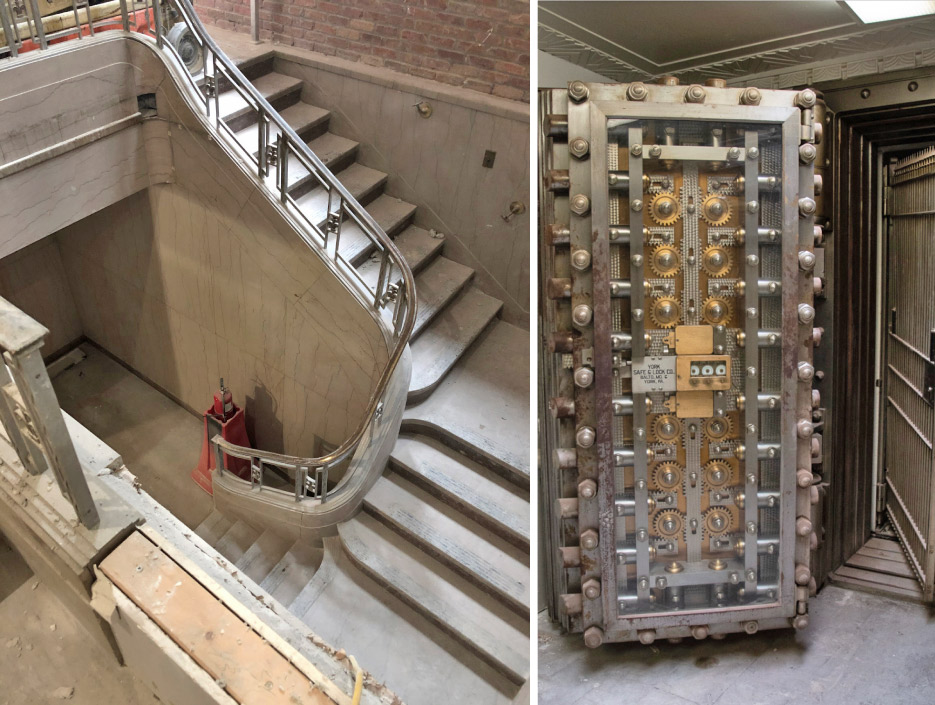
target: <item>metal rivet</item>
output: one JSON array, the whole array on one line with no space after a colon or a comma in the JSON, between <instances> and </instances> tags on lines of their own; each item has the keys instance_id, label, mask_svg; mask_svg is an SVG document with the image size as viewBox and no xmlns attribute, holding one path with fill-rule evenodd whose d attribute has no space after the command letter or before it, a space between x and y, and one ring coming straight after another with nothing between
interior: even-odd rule
<instances>
[{"instance_id":1,"label":"metal rivet","mask_svg":"<svg viewBox=\"0 0 935 705\"><path fill-rule=\"evenodd\" d=\"M578 304L573 311L573 319L576 324L580 326L586 325L591 321L592 315L592 311L591 307L585 304Z\"/></svg>"},{"instance_id":2,"label":"metal rivet","mask_svg":"<svg viewBox=\"0 0 935 705\"><path fill-rule=\"evenodd\" d=\"M574 102L579 103L587 99L589 95L589 88L581 81L575 81L570 84L568 91L568 95Z\"/></svg>"},{"instance_id":3,"label":"metal rivet","mask_svg":"<svg viewBox=\"0 0 935 705\"><path fill-rule=\"evenodd\" d=\"M814 425L809 421L804 419L797 422L796 428L798 437L804 439L810 438L814 432Z\"/></svg>"},{"instance_id":4,"label":"metal rivet","mask_svg":"<svg viewBox=\"0 0 935 705\"><path fill-rule=\"evenodd\" d=\"M800 161L807 164L813 162L817 156L817 149L814 143L805 143L800 146L799 151Z\"/></svg>"},{"instance_id":5,"label":"metal rivet","mask_svg":"<svg viewBox=\"0 0 935 705\"><path fill-rule=\"evenodd\" d=\"M751 214L757 213L759 209L759 203L756 201L750 201L746 203L746 211Z\"/></svg>"},{"instance_id":6,"label":"metal rivet","mask_svg":"<svg viewBox=\"0 0 935 705\"><path fill-rule=\"evenodd\" d=\"M634 309L632 312L632 319L635 321L643 321L643 309Z\"/></svg>"},{"instance_id":7,"label":"metal rivet","mask_svg":"<svg viewBox=\"0 0 935 705\"><path fill-rule=\"evenodd\" d=\"M746 154L747 158L751 160L758 159L759 155L759 149L756 147L752 147L747 150Z\"/></svg>"},{"instance_id":8,"label":"metal rivet","mask_svg":"<svg viewBox=\"0 0 935 705\"><path fill-rule=\"evenodd\" d=\"M815 310L811 305L803 303L798 306L798 317L800 322L806 324L811 324L815 318Z\"/></svg>"},{"instance_id":9,"label":"metal rivet","mask_svg":"<svg viewBox=\"0 0 935 705\"><path fill-rule=\"evenodd\" d=\"M629 85L627 89L627 98L636 101L644 101L648 95L648 90L644 83L638 82L634 82Z\"/></svg>"},{"instance_id":10,"label":"metal rivet","mask_svg":"<svg viewBox=\"0 0 935 705\"><path fill-rule=\"evenodd\" d=\"M761 92L755 87L746 87L741 95L741 103L745 105L757 105L760 103L762 96Z\"/></svg>"},{"instance_id":11,"label":"metal rivet","mask_svg":"<svg viewBox=\"0 0 935 705\"><path fill-rule=\"evenodd\" d=\"M572 254L571 259L572 266L576 269L580 271L586 270L589 266L591 261L591 254L586 250L580 249L582 250L577 250Z\"/></svg>"},{"instance_id":12,"label":"metal rivet","mask_svg":"<svg viewBox=\"0 0 935 705\"><path fill-rule=\"evenodd\" d=\"M630 204L631 209L636 212L642 211L643 206L643 202L639 199L633 199Z\"/></svg>"},{"instance_id":13,"label":"metal rivet","mask_svg":"<svg viewBox=\"0 0 935 705\"><path fill-rule=\"evenodd\" d=\"M707 94L705 90L701 85L695 84L690 86L689 86L685 93L685 101L691 103L703 103Z\"/></svg>"},{"instance_id":14,"label":"metal rivet","mask_svg":"<svg viewBox=\"0 0 935 705\"><path fill-rule=\"evenodd\" d=\"M746 309L746 313L748 318L754 319L758 316L758 312L757 308L754 307L750 307Z\"/></svg>"},{"instance_id":15,"label":"metal rivet","mask_svg":"<svg viewBox=\"0 0 935 705\"><path fill-rule=\"evenodd\" d=\"M801 251L798 256L799 266L802 271L810 271L815 265L816 259L815 254L809 251Z\"/></svg>"},{"instance_id":16,"label":"metal rivet","mask_svg":"<svg viewBox=\"0 0 935 705\"><path fill-rule=\"evenodd\" d=\"M650 155L655 158L657 158L661 155L662 151L661 147L658 145L653 145L650 149Z\"/></svg>"},{"instance_id":17,"label":"metal rivet","mask_svg":"<svg viewBox=\"0 0 935 705\"><path fill-rule=\"evenodd\" d=\"M569 145L569 150L572 155L578 158L584 158L589 152L589 142L585 139L580 137L571 141Z\"/></svg>"},{"instance_id":18,"label":"metal rivet","mask_svg":"<svg viewBox=\"0 0 935 705\"><path fill-rule=\"evenodd\" d=\"M579 447L586 448L593 446L595 439L595 433L593 428L586 426L579 428L576 434L576 442Z\"/></svg>"},{"instance_id":19,"label":"metal rivet","mask_svg":"<svg viewBox=\"0 0 935 705\"><path fill-rule=\"evenodd\" d=\"M751 266L756 266L759 262L759 256L755 254L751 254L746 257L747 264Z\"/></svg>"},{"instance_id":20,"label":"metal rivet","mask_svg":"<svg viewBox=\"0 0 935 705\"><path fill-rule=\"evenodd\" d=\"M817 207L816 203L811 197L806 197L799 200L799 211L801 216L807 217L815 214Z\"/></svg>"},{"instance_id":21,"label":"metal rivet","mask_svg":"<svg viewBox=\"0 0 935 705\"><path fill-rule=\"evenodd\" d=\"M728 158L731 160L738 160L741 155L741 151L738 147L733 147L728 150Z\"/></svg>"},{"instance_id":22,"label":"metal rivet","mask_svg":"<svg viewBox=\"0 0 935 705\"><path fill-rule=\"evenodd\" d=\"M593 370L587 367L580 367L573 374L575 384L580 388L588 388L593 382L594 375Z\"/></svg>"},{"instance_id":23,"label":"metal rivet","mask_svg":"<svg viewBox=\"0 0 935 705\"><path fill-rule=\"evenodd\" d=\"M590 209L590 202L588 197L583 194L577 194L571 199L570 206L571 211L578 215L584 216Z\"/></svg>"},{"instance_id":24,"label":"metal rivet","mask_svg":"<svg viewBox=\"0 0 935 705\"><path fill-rule=\"evenodd\" d=\"M643 148L641 144L635 144L631 146L630 151L632 155L638 157L642 155Z\"/></svg>"},{"instance_id":25,"label":"metal rivet","mask_svg":"<svg viewBox=\"0 0 935 705\"><path fill-rule=\"evenodd\" d=\"M756 523L752 521L746 523L746 531L751 534L756 533L757 529Z\"/></svg>"},{"instance_id":26,"label":"metal rivet","mask_svg":"<svg viewBox=\"0 0 935 705\"><path fill-rule=\"evenodd\" d=\"M804 381L810 381L814 376L814 367L809 363L804 361L797 364L797 372L799 380Z\"/></svg>"},{"instance_id":27,"label":"metal rivet","mask_svg":"<svg viewBox=\"0 0 935 705\"><path fill-rule=\"evenodd\" d=\"M746 369L747 376L750 378L755 378L757 375L757 371L755 367L751 366Z\"/></svg>"},{"instance_id":28,"label":"metal rivet","mask_svg":"<svg viewBox=\"0 0 935 705\"><path fill-rule=\"evenodd\" d=\"M631 262L634 267L641 267L643 263L643 256L640 254L634 254L631 258Z\"/></svg>"},{"instance_id":29,"label":"metal rivet","mask_svg":"<svg viewBox=\"0 0 935 705\"><path fill-rule=\"evenodd\" d=\"M813 90L809 89L805 89L797 94L795 100L796 105L801 108L811 108L816 104L817 96Z\"/></svg>"}]
</instances>

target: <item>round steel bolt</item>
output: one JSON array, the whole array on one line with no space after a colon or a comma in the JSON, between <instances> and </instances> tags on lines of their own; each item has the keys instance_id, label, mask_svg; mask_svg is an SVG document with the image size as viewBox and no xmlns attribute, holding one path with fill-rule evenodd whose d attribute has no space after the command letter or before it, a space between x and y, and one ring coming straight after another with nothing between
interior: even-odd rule
<instances>
[{"instance_id":1,"label":"round steel bolt","mask_svg":"<svg viewBox=\"0 0 935 705\"><path fill-rule=\"evenodd\" d=\"M815 225L813 231L814 242L816 246L821 244L823 240L823 228L819 225Z\"/></svg>"},{"instance_id":2,"label":"round steel bolt","mask_svg":"<svg viewBox=\"0 0 935 705\"><path fill-rule=\"evenodd\" d=\"M798 317L800 322L804 324L810 324L814 321L815 315L815 310L811 305L803 303L798 305Z\"/></svg>"},{"instance_id":3,"label":"round steel bolt","mask_svg":"<svg viewBox=\"0 0 935 705\"><path fill-rule=\"evenodd\" d=\"M813 176L813 188L815 196L821 196L823 189L823 179L821 175L817 174Z\"/></svg>"},{"instance_id":4,"label":"round steel bolt","mask_svg":"<svg viewBox=\"0 0 935 705\"><path fill-rule=\"evenodd\" d=\"M581 81L573 81L569 86L568 91L568 95L574 102L579 103L587 99L589 95L589 88Z\"/></svg>"},{"instance_id":5,"label":"round steel bolt","mask_svg":"<svg viewBox=\"0 0 935 705\"><path fill-rule=\"evenodd\" d=\"M750 147L746 153L747 159L754 160L759 158L759 149L756 147Z\"/></svg>"},{"instance_id":6,"label":"round steel bolt","mask_svg":"<svg viewBox=\"0 0 935 705\"><path fill-rule=\"evenodd\" d=\"M643 256L640 254L634 254L631 258L631 262L634 267L641 267L643 263Z\"/></svg>"},{"instance_id":7,"label":"round steel bolt","mask_svg":"<svg viewBox=\"0 0 935 705\"><path fill-rule=\"evenodd\" d=\"M642 200L638 199L633 199L630 204L631 210L638 212L642 210L643 204Z\"/></svg>"},{"instance_id":8,"label":"round steel bolt","mask_svg":"<svg viewBox=\"0 0 935 705\"><path fill-rule=\"evenodd\" d=\"M598 648L603 642L603 632L598 626L592 626L584 631L584 643L589 648Z\"/></svg>"},{"instance_id":9,"label":"round steel bolt","mask_svg":"<svg viewBox=\"0 0 935 705\"><path fill-rule=\"evenodd\" d=\"M805 109L813 107L816 103L817 99L816 93L810 89L805 89L797 94L795 100L796 106Z\"/></svg>"},{"instance_id":10,"label":"round steel bolt","mask_svg":"<svg viewBox=\"0 0 935 705\"><path fill-rule=\"evenodd\" d=\"M586 426L579 428L576 434L576 442L579 447L586 448L593 446L595 439L595 433L593 428Z\"/></svg>"},{"instance_id":11,"label":"round steel bolt","mask_svg":"<svg viewBox=\"0 0 935 705\"><path fill-rule=\"evenodd\" d=\"M803 271L809 271L814 268L816 261L816 257L814 253L806 250L804 251L800 251L798 255L799 268Z\"/></svg>"},{"instance_id":12,"label":"round steel bolt","mask_svg":"<svg viewBox=\"0 0 935 705\"><path fill-rule=\"evenodd\" d=\"M813 198L806 197L799 200L799 212L802 217L808 217L815 214L817 207L816 203Z\"/></svg>"},{"instance_id":13,"label":"round steel bolt","mask_svg":"<svg viewBox=\"0 0 935 705\"><path fill-rule=\"evenodd\" d=\"M654 158L658 158L662 152L661 146L657 145L653 145L650 149L650 156Z\"/></svg>"},{"instance_id":14,"label":"round steel bolt","mask_svg":"<svg viewBox=\"0 0 935 705\"><path fill-rule=\"evenodd\" d=\"M648 88L641 82L634 82L629 85L627 89L627 97L629 100L642 101L646 99L648 95Z\"/></svg>"},{"instance_id":15,"label":"round steel bolt","mask_svg":"<svg viewBox=\"0 0 935 705\"><path fill-rule=\"evenodd\" d=\"M796 476L796 484L801 488L806 488L811 486L814 478L813 474L810 470L803 468L798 468Z\"/></svg>"},{"instance_id":16,"label":"round steel bolt","mask_svg":"<svg viewBox=\"0 0 935 705\"><path fill-rule=\"evenodd\" d=\"M584 216L590 209L590 202L588 197L583 194L578 194L571 198L570 207L569 205L571 211L580 216Z\"/></svg>"},{"instance_id":17,"label":"round steel bolt","mask_svg":"<svg viewBox=\"0 0 935 705\"><path fill-rule=\"evenodd\" d=\"M585 597L590 600L597 599L601 593L601 585L597 580L592 578L586 581L582 585L582 591Z\"/></svg>"},{"instance_id":18,"label":"round steel bolt","mask_svg":"<svg viewBox=\"0 0 935 705\"><path fill-rule=\"evenodd\" d=\"M746 257L746 263L751 266L756 266L759 262L759 256L755 254L751 254Z\"/></svg>"},{"instance_id":19,"label":"round steel bolt","mask_svg":"<svg viewBox=\"0 0 935 705\"><path fill-rule=\"evenodd\" d=\"M812 532L812 523L807 517L801 516L796 519L795 531L797 536L802 537L809 536Z\"/></svg>"},{"instance_id":20,"label":"round steel bolt","mask_svg":"<svg viewBox=\"0 0 935 705\"><path fill-rule=\"evenodd\" d=\"M746 309L746 311L747 317L753 319L757 318L758 314L758 310L754 307L750 307Z\"/></svg>"},{"instance_id":21,"label":"round steel bolt","mask_svg":"<svg viewBox=\"0 0 935 705\"><path fill-rule=\"evenodd\" d=\"M733 147L728 150L728 158L731 160L736 160L740 159L741 155L741 151L738 147Z\"/></svg>"},{"instance_id":22,"label":"round steel bolt","mask_svg":"<svg viewBox=\"0 0 935 705\"><path fill-rule=\"evenodd\" d=\"M796 615L792 620L792 624L793 628L797 630L801 630L807 628L808 624L808 615Z\"/></svg>"},{"instance_id":23,"label":"round steel bolt","mask_svg":"<svg viewBox=\"0 0 935 705\"><path fill-rule=\"evenodd\" d=\"M697 640L702 640L708 637L709 633L709 628L705 625L694 625L691 630L692 636Z\"/></svg>"},{"instance_id":24,"label":"round steel bolt","mask_svg":"<svg viewBox=\"0 0 935 705\"><path fill-rule=\"evenodd\" d=\"M634 321L643 321L643 309L633 309L631 316Z\"/></svg>"},{"instance_id":25,"label":"round steel bolt","mask_svg":"<svg viewBox=\"0 0 935 705\"><path fill-rule=\"evenodd\" d=\"M597 487L596 482L592 479L585 479L578 484L578 494L580 498L587 499L592 499L596 494Z\"/></svg>"},{"instance_id":26,"label":"round steel bolt","mask_svg":"<svg viewBox=\"0 0 935 705\"><path fill-rule=\"evenodd\" d=\"M800 161L805 164L811 163L817 158L817 149L814 143L805 143L800 146L799 151Z\"/></svg>"},{"instance_id":27,"label":"round steel bolt","mask_svg":"<svg viewBox=\"0 0 935 705\"><path fill-rule=\"evenodd\" d=\"M754 534L757 530L757 526L755 522L751 521L746 523L746 529L747 533ZM752 578L747 577L751 580Z\"/></svg>"},{"instance_id":28,"label":"round steel bolt","mask_svg":"<svg viewBox=\"0 0 935 705\"><path fill-rule=\"evenodd\" d=\"M592 318L592 311L591 307L585 304L578 304L573 311L573 319L574 323L580 326L588 325Z\"/></svg>"},{"instance_id":29,"label":"round steel bolt","mask_svg":"<svg viewBox=\"0 0 935 705\"><path fill-rule=\"evenodd\" d=\"M811 403L813 409L817 409L821 407L821 397L819 389L813 389L811 396ZM815 330L822 330L820 329L812 329Z\"/></svg>"},{"instance_id":30,"label":"round steel bolt","mask_svg":"<svg viewBox=\"0 0 935 705\"><path fill-rule=\"evenodd\" d=\"M751 581L755 581L757 577L756 571L752 568L745 571L745 576L746 580Z\"/></svg>"},{"instance_id":31,"label":"round steel bolt","mask_svg":"<svg viewBox=\"0 0 935 705\"><path fill-rule=\"evenodd\" d=\"M650 629L648 630L642 630L638 632L638 637L641 644L646 645L650 645L654 642L656 638L656 634L655 630Z\"/></svg>"},{"instance_id":32,"label":"round steel bolt","mask_svg":"<svg viewBox=\"0 0 935 705\"><path fill-rule=\"evenodd\" d=\"M800 564L795 567L794 578L796 584L802 586L806 586L811 578L811 574L809 568L804 565Z\"/></svg>"},{"instance_id":33,"label":"round steel bolt","mask_svg":"<svg viewBox=\"0 0 935 705\"><path fill-rule=\"evenodd\" d=\"M569 145L569 150L572 155L580 159L586 157L589 152L589 142L585 139L580 137L571 141Z\"/></svg>"},{"instance_id":34,"label":"round steel bolt","mask_svg":"<svg viewBox=\"0 0 935 705\"><path fill-rule=\"evenodd\" d=\"M587 269L590 265L591 259L590 253L586 250L580 249L572 253L571 260L571 264L576 270L583 271Z\"/></svg>"},{"instance_id":35,"label":"round steel bolt","mask_svg":"<svg viewBox=\"0 0 935 705\"><path fill-rule=\"evenodd\" d=\"M597 532L591 528L581 533L579 541L581 547L587 550L593 550L597 548L599 541Z\"/></svg>"},{"instance_id":36,"label":"round steel bolt","mask_svg":"<svg viewBox=\"0 0 935 705\"><path fill-rule=\"evenodd\" d=\"M813 277L812 281L813 295L815 296L819 296L823 293L824 287L824 282L821 277Z\"/></svg>"},{"instance_id":37,"label":"round steel bolt","mask_svg":"<svg viewBox=\"0 0 935 705\"><path fill-rule=\"evenodd\" d=\"M701 85L693 84L687 88L684 98L687 103L700 103L704 102L706 95L706 91Z\"/></svg>"},{"instance_id":38,"label":"round steel bolt","mask_svg":"<svg viewBox=\"0 0 935 705\"><path fill-rule=\"evenodd\" d=\"M815 435L811 439L811 456L816 459L822 457L822 451L821 440L819 436Z\"/></svg>"},{"instance_id":39,"label":"round steel bolt","mask_svg":"<svg viewBox=\"0 0 935 705\"><path fill-rule=\"evenodd\" d=\"M751 214L757 213L759 209L759 205L757 201L750 201L746 203L746 211Z\"/></svg>"},{"instance_id":40,"label":"round steel bolt","mask_svg":"<svg viewBox=\"0 0 935 705\"><path fill-rule=\"evenodd\" d=\"M594 375L593 370L587 367L579 367L573 374L575 385L581 388L585 388L590 387L593 382Z\"/></svg>"},{"instance_id":41,"label":"round steel bolt","mask_svg":"<svg viewBox=\"0 0 935 705\"><path fill-rule=\"evenodd\" d=\"M630 149L630 153L634 156L638 157L642 155L643 149L642 144L633 144Z\"/></svg>"},{"instance_id":42,"label":"round steel bolt","mask_svg":"<svg viewBox=\"0 0 935 705\"><path fill-rule=\"evenodd\" d=\"M648 578L644 576L639 579L638 584L638 588L641 590L647 590L649 587L649 582Z\"/></svg>"},{"instance_id":43,"label":"round steel bolt","mask_svg":"<svg viewBox=\"0 0 935 705\"><path fill-rule=\"evenodd\" d=\"M645 528L641 528L637 530L636 535L638 541L643 542L648 539L648 533Z\"/></svg>"},{"instance_id":44,"label":"round steel bolt","mask_svg":"<svg viewBox=\"0 0 935 705\"><path fill-rule=\"evenodd\" d=\"M814 426L810 421L803 419L797 422L796 427L797 436L802 439L808 439L814 434Z\"/></svg>"},{"instance_id":45,"label":"round steel bolt","mask_svg":"<svg viewBox=\"0 0 935 705\"><path fill-rule=\"evenodd\" d=\"M758 625L757 621L748 621L743 623L744 632L750 635L757 633L758 629Z\"/></svg>"},{"instance_id":46,"label":"round steel bolt","mask_svg":"<svg viewBox=\"0 0 935 705\"><path fill-rule=\"evenodd\" d=\"M746 371L747 377L753 379L751 378L756 378L757 374L757 370L756 367L751 366L746 369Z\"/></svg>"},{"instance_id":47,"label":"round steel bolt","mask_svg":"<svg viewBox=\"0 0 935 705\"><path fill-rule=\"evenodd\" d=\"M746 87L741 95L740 102L744 105L758 105L763 97L761 93L756 87Z\"/></svg>"},{"instance_id":48,"label":"round steel bolt","mask_svg":"<svg viewBox=\"0 0 935 705\"><path fill-rule=\"evenodd\" d=\"M797 369L798 379L801 381L809 381L813 379L814 375L814 367L809 363L805 361L798 363Z\"/></svg>"}]
</instances>

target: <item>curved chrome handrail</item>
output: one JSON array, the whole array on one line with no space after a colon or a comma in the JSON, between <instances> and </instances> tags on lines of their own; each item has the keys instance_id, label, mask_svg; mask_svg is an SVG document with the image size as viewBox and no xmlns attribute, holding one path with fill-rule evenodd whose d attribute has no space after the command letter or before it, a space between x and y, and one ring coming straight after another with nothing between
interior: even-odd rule
<instances>
[{"instance_id":1,"label":"curved chrome handrail","mask_svg":"<svg viewBox=\"0 0 935 705\"><path fill-rule=\"evenodd\" d=\"M230 145L256 165L256 175L262 185L271 190L298 226L296 230L309 247L323 257L335 261L337 275L357 278L357 295L370 288L339 252L341 229L346 219L355 222L381 255L380 271L369 308L379 322L384 322L384 312L392 301L392 329L394 345L369 400L366 412L354 432L336 449L320 457L302 458L232 444L216 436L212 441L223 471L223 454L250 460L252 476L258 471L262 482L263 464L296 470L296 501L306 498L305 488L315 485L311 496L326 499L327 471L355 452L370 425L381 415L386 388L411 336L415 320L415 287L411 270L393 241L211 38L188 0L119 0L120 14L99 19L85 13L85 24L80 24L76 0L72 0L76 26L46 35L43 22L33 22L28 38L37 49L73 34L80 39L83 26L93 36L95 29L120 29L138 32L154 38L158 48L172 56L196 93L203 99L205 116L217 131L228 134ZM246 151L220 116L218 99L222 81L226 81L255 113L258 132L256 155ZM294 157L328 194L327 217L323 223L312 223L289 194L288 164ZM170 24L186 23L204 59L203 69L193 76L186 68L185 60L168 39ZM11 18L10 0L0 0L0 17L7 51L13 59L26 48L20 28ZM142 10L146 18L142 25L131 23L130 15ZM269 142L271 124L278 132L275 143ZM394 273L400 278L397 284L390 280Z\"/></svg>"}]
</instances>

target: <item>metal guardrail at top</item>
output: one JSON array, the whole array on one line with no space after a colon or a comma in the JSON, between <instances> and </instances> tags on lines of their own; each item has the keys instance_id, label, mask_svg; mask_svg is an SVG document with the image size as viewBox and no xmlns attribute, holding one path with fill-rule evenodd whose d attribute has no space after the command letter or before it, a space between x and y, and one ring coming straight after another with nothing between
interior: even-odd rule
<instances>
[{"instance_id":1,"label":"metal guardrail at top","mask_svg":"<svg viewBox=\"0 0 935 705\"><path fill-rule=\"evenodd\" d=\"M298 233L310 248L337 264L338 275L355 279L354 288L367 298L374 317L392 324L393 346L371 396L363 418L351 436L333 451L315 458L299 458L230 444L218 438L212 440L218 453L249 460L259 472L261 485L264 466L296 471L296 500L310 496L325 499L328 471L354 454L371 422L380 417L388 384L411 336L415 318L415 290L411 269L391 239L216 44L197 16L189 0L113 0L105 4L89 6L86 0L72 0L72 12L58 16L60 24L71 24L60 18L73 14L74 25L47 32L48 18L39 18L37 0L0 0L0 22L4 35L0 53L14 59L23 51L46 49L52 44L107 30L121 30L149 36L160 50L177 62L211 127L227 138L221 141L252 165L259 181L293 218ZM354 267L339 253L343 228L351 222L369 239L380 259L380 274L372 291ZM256 118L257 150L253 153L243 147L220 115L219 95L226 89L234 89ZM296 161L328 195L326 216L323 222L313 222L299 207L289 192L289 165Z\"/></svg>"}]
</instances>

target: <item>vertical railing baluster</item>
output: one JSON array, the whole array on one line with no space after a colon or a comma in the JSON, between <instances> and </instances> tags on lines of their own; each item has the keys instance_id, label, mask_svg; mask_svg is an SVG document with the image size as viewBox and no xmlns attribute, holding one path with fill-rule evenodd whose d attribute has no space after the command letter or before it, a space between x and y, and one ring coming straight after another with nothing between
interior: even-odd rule
<instances>
[{"instance_id":1,"label":"vertical railing baluster","mask_svg":"<svg viewBox=\"0 0 935 705\"><path fill-rule=\"evenodd\" d=\"M268 175L268 154L267 150L268 138L268 126L262 106L257 106L257 124L258 136L257 171L258 177L261 181Z\"/></svg>"},{"instance_id":2,"label":"vertical railing baluster","mask_svg":"<svg viewBox=\"0 0 935 705\"><path fill-rule=\"evenodd\" d=\"M298 502L302 501L305 491L305 479L307 476L307 470L296 464L295 469L295 501Z\"/></svg>"},{"instance_id":3,"label":"vertical railing baluster","mask_svg":"<svg viewBox=\"0 0 935 705\"><path fill-rule=\"evenodd\" d=\"M120 7L122 22L123 30L127 32L130 30L128 10L127 7L127 0L120 0Z\"/></svg>"},{"instance_id":4,"label":"vertical railing baluster","mask_svg":"<svg viewBox=\"0 0 935 705\"><path fill-rule=\"evenodd\" d=\"M289 138L284 132L280 131L278 138L279 150L278 148L279 156L277 167L278 171L278 186L280 194L280 200L284 205L288 199L288 171L290 143Z\"/></svg>"},{"instance_id":5,"label":"vertical railing baluster","mask_svg":"<svg viewBox=\"0 0 935 705\"><path fill-rule=\"evenodd\" d=\"M157 47L162 48L163 42L162 20L161 13L160 0L152 0L154 29L155 31Z\"/></svg>"},{"instance_id":6,"label":"vertical railing baluster","mask_svg":"<svg viewBox=\"0 0 935 705\"><path fill-rule=\"evenodd\" d=\"M13 32L13 25L11 25L9 10L7 0L0 0L0 22L3 28L5 41L10 51L10 58L13 59L18 56L18 50L16 38Z\"/></svg>"},{"instance_id":7,"label":"vertical railing baluster","mask_svg":"<svg viewBox=\"0 0 935 705\"><path fill-rule=\"evenodd\" d=\"M386 281L389 275L388 272L391 266L388 266L389 260L388 251L384 248L381 254L381 264L377 282L374 294L374 308L378 310L381 308L382 300L386 286Z\"/></svg>"},{"instance_id":8,"label":"vertical railing baluster","mask_svg":"<svg viewBox=\"0 0 935 705\"><path fill-rule=\"evenodd\" d=\"M217 471L220 477L225 469L224 465L224 454L219 444L213 441L212 442L214 448L215 458L215 463Z\"/></svg>"},{"instance_id":9,"label":"vertical railing baluster","mask_svg":"<svg viewBox=\"0 0 935 705\"><path fill-rule=\"evenodd\" d=\"M43 50L48 48L48 43L45 36L44 26L39 12L38 3L34 0L29 0L32 13L32 18L36 33L40 46Z\"/></svg>"}]
</instances>

